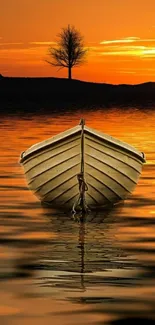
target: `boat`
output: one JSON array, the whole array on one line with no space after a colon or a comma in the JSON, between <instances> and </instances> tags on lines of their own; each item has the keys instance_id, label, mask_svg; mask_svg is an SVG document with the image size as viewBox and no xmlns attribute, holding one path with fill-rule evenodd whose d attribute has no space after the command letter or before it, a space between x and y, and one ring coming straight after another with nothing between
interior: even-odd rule
<instances>
[{"instance_id":1,"label":"boat","mask_svg":"<svg viewBox=\"0 0 155 325\"><path fill-rule=\"evenodd\" d=\"M34 145L21 154L20 162L23 167L28 186L43 203L50 204L52 208L75 211L80 210L84 211L101 208L109 205L113 205L127 198L133 191L138 181L142 171L142 167L145 162L145 158L144 153L139 151L132 146L113 137L86 126L84 119L81 119L80 124L57 135Z\"/></svg>"}]
</instances>

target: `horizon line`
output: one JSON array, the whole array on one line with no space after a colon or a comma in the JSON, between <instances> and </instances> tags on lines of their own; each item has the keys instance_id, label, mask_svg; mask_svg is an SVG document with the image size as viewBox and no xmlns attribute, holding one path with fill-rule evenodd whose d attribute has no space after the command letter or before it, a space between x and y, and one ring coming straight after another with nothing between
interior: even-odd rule
<instances>
[{"instance_id":1,"label":"horizon line","mask_svg":"<svg viewBox=\"0 0 155 325\"><path fill-rule=\"evenodd\" d=\"M155 81L146 81L139 83L132 84L124 83L115 84L106 82L102 82L90 81L78 79L75 79L73 78L70 80L67 78L47 76L5 76L1 74L0 75L0 80L4 78L4 79L7 78L14 79L12 78L17 79L58 79L58 80L60 79L72 81L78 81L86 83L102 84L111 85L130 85L128 86L140 85L144 84L153 83L155 84Z\"/></svg>"}]
</instances>

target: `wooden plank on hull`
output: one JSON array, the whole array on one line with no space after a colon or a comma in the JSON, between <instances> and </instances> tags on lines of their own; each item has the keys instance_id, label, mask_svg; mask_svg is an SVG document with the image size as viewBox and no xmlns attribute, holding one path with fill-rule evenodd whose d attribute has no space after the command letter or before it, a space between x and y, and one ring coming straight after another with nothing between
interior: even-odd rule
<instances>
[{"instance_id":1,"label":"wooden plank on hull","mask_svg":"<svg viewBox=\"0 0 155 325\"><path fill-rule=\"evenodd\" d=\"M69 180L66 182L64 182L58 186L54 189L50 188L49 189L48 193L47 193L43 196L41 198L44 202L44 200L46 201L50 201L48 200L53 201L57 199L57 198L61 196L65 193L71 189L74 189L75 186L78 187L78 184L76 176L73 177Z\"/></svg>"},{"instance_id":2,"label":"wooden plank on hull","mask_svg":"<svg viewBox=\"0 0 155 325\"><path fill-rule=\"evenodd\" d=\"M76 183L73 187L68 189L60 195L54 198L53 197L51 193L51 198L49 195L48 200L51 204L53 202L54 205L59 205L63 206L67 201L73 197L75 197L78 193L78 186Z\"/></svg>"},{"instance_id":3,"label":"wooden plank on hull","mask_svg":"<svg viewBox=\"0 0 155 325\"><path fill-rule=\"evenodd\" d=\"M121 195L119 195L117 194L104 184L99 180L98 180L91 175L90 174L86 174L86 180L88 187L89 190L89 185L91 185L96 188L99 192L103 194L104 196L105 197L112 202L117 201L118 201L123 198L119 196ZM126 193L128 193L127 191Z\"/></svg>"},{"instance_id":4,"label":"wooden plank on hull","mask_svg":"<svg viewBox=\"0 0 155 325\"><path fill-rule=\"evenodd\" d=\"M71 210L72 209L74 204L76 203L74 202L77 202L79 197L79 193L74 194L76 195L71 196L71 198L70 198L63 204L62 208L69 210Z\"/></svg>"},{"instance_id":5,"label":"wooden plank on hull","mask_svg":"<svg viewBox=\"0 0 155 325\"><path fill-rule=\"evenodd\" d=\"M21 159L21 163L23 163L32 156L39 153L43 150L45 150L52 146L59 144L61 145L63 141L67 141L77 136L78 135L80 135L80 126L77 126L73 128L65 131L50 138L36 144L31 146L30 148L25 151L23 156Z\"/></svg>"},{"instance_id":6,"label":"wooden plank on hull","mask_svg":"<svg viewBox=\"0 0 155 325\"><path fill-rule=\"evenodd\" d=\"M104 165L100 162L99 161L97 165L95 160L94 162L92 158L90 161L86 163L85 168L86 172L90 173L90 171L91 169L92 175L97 176L96 171L98 172L99 170L102 174L102 178L104 181L104 177L106 176L117 182L117 183L128 191L130 192L134 187L137 184L124 175L113 169L113 168L106 165ZM91 167L91 168L89 171L89 167Z\"/></svg>"},{"instance_id":7,"label":"wooden plank on hull","mask_svg":"<svg viewBox=\"0 0 155 325\"><path fill-rule=\"evenodd\" d=\"M94 141L87 138L85 140L85 151L86 153L90 153L93 152L94 149L98 151L100 153L106 154L108 156L106 157L111 157L116 159L121 162L127 164L125 165L133 167L136 171L141 172L142 167L142 163L136 159L135 159L128 155L123 152L115 150L115 149L109 146L106 146L103 142L102 144L100 143L94 142Z\"/></svg>"},{"instance_id":8,"label":"wooden plank on hull","mask_svg":"<svg viewBox=\"0 0 155 325\"><path fill-rule=\"evenodd\" d=\"M101 141L101 143L105 142L112 145L114 147L118 149L120 149L125 152L128 152L130 156L131 154L143 162L145 161L143 156L141 152L139 151L134 147L130 145L129 144L115 138L102 132L94 130L94 129L87 127L85 127L85 134L92 137L94 139L98 141Z\"/></svg>"},{"instance_id":9,"label":"wooden plank on hull","mask_svg":"<svg viewBox=\"0 0 155 325\"><path fill-rule=\"evenodd\" d=\"M57 155L61 154L66 152L67 155L67 151L72 149L75 150L76 148L78 153L79 151L79 140L77 140L66 144L66 143L60 147L58 148L49 148L48 151L44 151L38 155L36 156L30 157L32 158L28 160L30 161L25 161L24 167L25 171L25 173L32 169L32 168L36 168L39 164L41 164L51 158L56 158Z\"/></svg>"},{"instance_id":10,"label":"wooden plank on hull","mask_svg":"<svg viewBox=\"0 0 155 325\"><path fill-rule=\"evenodd\" d=\"M38 178L31 179L27 178L28 180L28 185L35 190L41 186L46 181L56 177L57 176L61 174L67 170L68 176L69 178L69 174L70 170L71 169L77 166L80 166L79 161L79 157L77 156L69 160L68 160L64 162L60 165L54 167L38 176L36 177Z\"/></svg>"},{"instance_id":11,"label":"wooden plank on hull","mask_svg":"<svg viewBox=\"0 0 155 325\"><path fill-rule=\"evenodd\" d=\"M44 195L48 194L49 190L53 190L58 187L65 182L68 182L71 178L75 177L77 183L77 179L76 175L78 174L79 170L79 164L77 167L77 165L71 169L69 169L69 173L68 174L68 170L64 170L66 171L62 173L51 179L51 178L43 183L41 185L37 190L35 193L39 193L42 196L46 196Z\"/></svg>"},{"instance_id":12,"label":"wooden plank on hull","mask_svg":"<svg viewBox=\"0 0 155 325\"><path fill-rule=\"evenodd\" d=\"M86 191L85 196L86 202L89 208L89 206L98 206L99 204L97 200L95 198L91 193L91 191L87 192Z\"/></svg>"},{"instance_id":13,"label":"wooden plank on hull","mask_svg":"<svg viewBox=\"0 0 155 325\"><path fill-rule=\"evenodd\" d=\"M113 172L115 171L119 173L116 175L122 175L130 180L135 183L139 177L139 173L134 170L127 168L121 163L121 166L119 163L117 164L112 161L105 156L97 155L90 155L86 154L85 160L86 164L90 164L94 166L97 170L99 165L99 170L102 170L109 174L112 170ZM117 176L118 178L121 176Z\"/></svg>"},{"instance_id":14,"label":"wooden plank on hull","mask_svg":"<svg viewBox=\"0 0 155 325\"><path fill-rule=\"evenodd\" d=\"M125 150L123 147L119 146L115 146L113 143L106 141L100 137L101 138L95 137L92 136L94 135L88 134L86 132L85 136L87 140L88 139L95 144L98 144L102 146L103 145L108 148L111 148L118 153L124 154L125 155L129 157L133 157L131 158L135 160L135 161L143 163L144 161L144 159L142 157L142 153L138 153L140 152L136 151L137 153L133 152L135 151Z\"/></svg>"},{"instance_id":15,"label":"wooden plank on hull","mask_svg":"<svg viewBox=\"0 0 155 325\"><path fill-rule=\"evenodd\" d=\"M127 195L130 193L123 185L119 183L114 179L96 169L94 173L94 167L88 166L87 165L86 179L86 183L88 178L89 179L90 176L92 180L93 178L93 182L97 181L97 182L101 184L101 185L98 186L105 186L107 190L105 191L109 191L108 190L113 193L116 197L120 197L122 199Z\"/></svg>"},{"instance_id":16,"label":"wooden plank on hull","mask_svg":"<svg viewBox=\"0 0 155 325\"><path fill-rule=\"evenodd\" d=\"M98 162L103 163L103 169L105 165L114 169L127 177L132 180L135 181L136 178L137 180L137 175L141 174L135 170L131 167L130 167L119 161L114 158L110 158L106 155L98 152L99 151L94 150L91 154L86 153L85 161L91 161L91 159L95 160L96 162L94 165L95 167L98 163Z\"/></svg>"},{"instance_id":17,"label":"wooden plank on hull","mask_svg":"<svg viewBox=\"0 0 155 325\"><path fill-rule=\"evenodd\" d=\"M80 156L76 148L75 148L67 151L68 152L61 153L55 157L50 158L44 162L40 164L38 164L40 165L35 167L37 168L32 169L26 173L26 177L28 175L29 178L35 178L35 177L40 175L46 171L47 171L52 168L60 165L66 161L68 161L73 159L78 156L80 161Z\"/></svg>"},{"instance_id":18,"label":"wooden plank on hull","mask_svg":"<svg viewBox=\"0 0 155 325\"><path fill-rule=\"evenodd\" d=\"M88 184L88 190L86 194L86 198L87 198L86 200L89 201L86 203L90 204L89 200L88 199L88 195L89 196L95 201L95 205L102 205L106 203L107 204L111 203L111 202L108 198L103 195L103 193L102 193L92 185L90 184Z\"/></svg>"}]
</instances>

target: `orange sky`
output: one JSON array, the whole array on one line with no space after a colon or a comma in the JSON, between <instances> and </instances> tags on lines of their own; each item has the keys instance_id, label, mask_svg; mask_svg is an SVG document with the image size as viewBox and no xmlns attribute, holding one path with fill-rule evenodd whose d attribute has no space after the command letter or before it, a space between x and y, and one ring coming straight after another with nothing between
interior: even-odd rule
<instances>
[{"instance_id":1,"label":"orange sky","mask_svg":"<svg viewBox=\"0 0 155 325\"><path fill-rule=\"evenodd\" d=\"M73 78L89 81L113 83L115 84L122 83L139 83L149 81L155 81L155 0L48 0L0 0L0 73L5 76L44 76L67 77L67 69L62 69L59 71L44 61L48 59L47 52L50 44L56 41L56 36L62 27L73 25L81 32L85 40L85 44L89 49L87 61L84 65L73 69Z\"/></svg>"}]
</instances>

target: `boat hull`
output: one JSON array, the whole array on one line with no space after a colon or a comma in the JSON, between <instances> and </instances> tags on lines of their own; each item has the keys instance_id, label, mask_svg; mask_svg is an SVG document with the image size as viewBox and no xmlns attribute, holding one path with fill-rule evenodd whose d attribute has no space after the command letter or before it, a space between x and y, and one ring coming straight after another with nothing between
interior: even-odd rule
<instances>
[{"instance_id":1,"label":"boat hull","mask_svg":"<svg viewBox=\"0 0 155 325\"><path fill-rule=\"evenodd\" d=\"M80 171L81 165L81 128L78 126L63 133L53 138L44 141L30 148L26 151L21 159L21 164L23 165L28 185L35 195L42 201L56 208L60 208L66 210L70 210L74 205L78 204L79 198L79 185L77 175ZM84 195L87 206L92 209L115 204L124 199L133 191L141 174L142 166L145 161L143 154L139 152L134 148L120 141L89 128L85 127L84 130L84 176L88 189Z\"/></svg>"}]
</instances>

